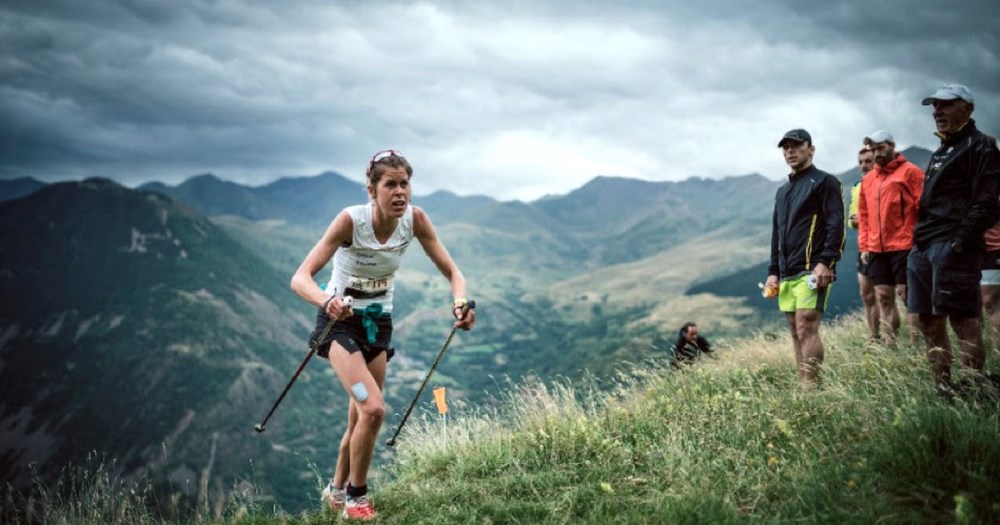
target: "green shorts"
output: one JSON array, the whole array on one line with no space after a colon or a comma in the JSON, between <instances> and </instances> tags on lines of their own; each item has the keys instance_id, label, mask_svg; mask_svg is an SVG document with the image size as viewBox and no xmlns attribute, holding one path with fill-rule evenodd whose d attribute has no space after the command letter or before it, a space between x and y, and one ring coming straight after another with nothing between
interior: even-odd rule
<instances>
[{"instance_id":1,"label":"green shorts","mask_svg":"<svg viewBox=\"0 0 1000 525\"><path fill-rule=\"evenodd\" d=\"M812 275L808 273L779 283L778 308L783 312L792 313L798 310L815 310L823 312L827 305L831 284L822 289L811 289L806 280Z\"/></svg>"}]
</instances>

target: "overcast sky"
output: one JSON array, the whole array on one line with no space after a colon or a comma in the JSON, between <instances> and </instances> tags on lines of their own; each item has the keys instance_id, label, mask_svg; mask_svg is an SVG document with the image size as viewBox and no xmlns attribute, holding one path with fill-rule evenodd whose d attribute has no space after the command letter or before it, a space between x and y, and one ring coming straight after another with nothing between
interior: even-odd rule
<instances>
[{"instance_id":1,"label":"overcast sky","mask_svg":"<svg viewBox=\"0 0 1000 525\"><path fill-rule=\"evenodd\" d=\"M835 173L851 168L863 135L882 127L893 133L899 146L936 147L930 111L919 102L944 82L965 83L977 98L975 117L984 132L1000 132L1000 13L995 0L947 2L926 0L808 2L711 0L664 2L507 1L503 2L430 1L418 2L195 0L4 0L0 7L0 178L30 176L47 182L103 175L133 186L152 179L174 184L201 172L257 186L283 176L313 175L331 169L361 183L371 153L389 147L403 151L415 167L414 185L417 195L439 190L529 201L547 194L565 194L601 174L653 180L677 180L695 176L715 178L757 172L776 180L787 172L775 143L788 128L804 127L814 135L817 165Z\"/></svg>"}]
</instances>

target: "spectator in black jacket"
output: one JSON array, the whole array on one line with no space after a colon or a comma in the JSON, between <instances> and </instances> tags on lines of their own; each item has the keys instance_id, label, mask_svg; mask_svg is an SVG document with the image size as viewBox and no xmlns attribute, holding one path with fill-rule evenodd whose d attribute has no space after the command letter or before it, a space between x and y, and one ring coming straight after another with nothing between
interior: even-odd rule
<instances>
[{"instance_id":1,"label":"spectator in black jacket","mask_svg":"<svg viewBox=\"0 0 1000 525\"><path fill-rule=\"evenodd\" d=\"M813 166L814 147L810 134L802 129L794 129L785 133L778 144L791 171L787 182L778 189L775 200L772 228L770 264L764 290L771 296L776 289L779 309L784 312L791 334L800 382L806 386L819 383L820 368L824 359L824 349L819 332L820 322L829 297L830 287L835 278L835 267L842 254L845 235L844 205L839 179Z\"/></svg>"},{"instance_id":2,"label":"spectator in black jacket","mask_svg":"<svg viewBox=\"0 0 1000 525\"><path fill-rule=\"evenodd\" d=\"M683 363L692 361L704 353L707 354L712 352L710 343L703 337L699 333L697 325L693 322L686 322L678 332L678 336L673 348L673 358L671 364L676 367Z\"/></svg>"},{"instance_id":3,"label":"spectator in black jacket","mask_svg":"<svg viewBox=\"0 0 1000 525\"><path fill-rule=\"evenodd\" d=\"M980 263L985 253L984 234L1000 217L1000 153L987 136L978 130L971 116L974 109L974 99L968 87L957 84L946 84L921 102L934 108L932 114L941 144L931 157L926 173L924 189L919 202L918 220L914 230L914 245L907 260L908 299L907 303L910 313L918 314L932 373L937 386L942 393L950 394L952 354L947 327L948 320L960 341L961 363L977 372L984 370L985 358L981 328Z\"/></svg>"}]
</instances>

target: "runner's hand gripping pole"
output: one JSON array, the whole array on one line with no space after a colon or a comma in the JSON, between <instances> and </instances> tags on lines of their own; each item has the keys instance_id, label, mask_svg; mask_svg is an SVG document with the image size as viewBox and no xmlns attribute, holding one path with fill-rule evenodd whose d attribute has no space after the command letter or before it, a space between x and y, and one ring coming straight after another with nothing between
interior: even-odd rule
<instances>
[{"instance_id":1,"label":"runner's hand gripping pole","mask_svg":"<svg viewBox=\"0 0 1000 525\"><path fill-rule=\"evenodd\" d=\"M441 349L437 355L424 379L391 438L386 442L386 446L393 447L399 434L409 417L415 405L419 399L431 376L436 369L441 359L451 342L458 328L456 324L452 329L449 335ZM468 301L461 306L463 315L474 309L476 305L474 301Z\"/></svg>"},{"instance_id":2,"label":"runner's hand gripping pole","mask_svg":"<svg viewBox=\"0 0 1000 525\"><path fill-rule=\"evenodd\" d=\"M316 352L317 346L323 342L326 338L336 321L335 319L330 319L314 345L310 345L309 352L293 376L271 408L261 423L255 425L254 429L257 433L261 433L266 430L266 424L278 406L282 401L299 375ZM351 308L353 304L353 298L349 296L345 296L341 298L345 307Z\"/></svg>"}]
</instances>

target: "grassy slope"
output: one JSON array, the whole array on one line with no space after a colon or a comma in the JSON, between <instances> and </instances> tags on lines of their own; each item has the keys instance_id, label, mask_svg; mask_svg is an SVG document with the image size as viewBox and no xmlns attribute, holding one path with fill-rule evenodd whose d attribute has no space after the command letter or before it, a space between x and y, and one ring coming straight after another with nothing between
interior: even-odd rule
<instances>
[{"instance_id":1,"label":"grassy slope","mask_svg":"<svg viewBox=\"0 0 1000 525\"><path fill-rule=\"evenodd\" d=\"M822 329L827 351L823 389L807 391L797 385L787 335L764 332L723 345L718 357L676 374L651 364L621 375L614 386L517 384L495 410L455 407L446 440L434 418L415 417L399 439L389 482L379 483L373 497L385 523L1000 523L1000 439L1000 396L967 396L950 403L933 394L924 358L915 351L866 345L861 319L854 314ZM43 522L157 522L126 501L130 496L94 498L93 489L73 507L55 498L38 500L35 508L52 510ZM215 524L331 523L325 511L280 517L252 502L251 493L244 504L233 507ZM88 519L80 513L103 506L110 510ZM1000 355L993 351L988 367L1000 369ZM127 517L118 521L109 511Z\"/></svg>"},{"instance_id":2,"label":"grassy slope","mask_svg":"<svg viewBox=\"0 0 1000 525\"><path fill-rule=\"evenodd\" d=\"M386 523L934 523L995 523L1000 521L1000 507L995 498L1000 486L1000 420L996 395L981 401L945 402L932 392L924 358L913 351L865 346L861 319L851 316L824 331L828 352L824 389L805 392L796 385L789 342L784 335L764 334L735 342L719 358L684 373L635 372L609 395L578 387L522 387L498 413L471 416L450 426L448 443L431 424L405 432L394 469L394 482L381 488L375 499ZM990 367L998 368L995 352Z\"/></svg>"}]
</instances>

